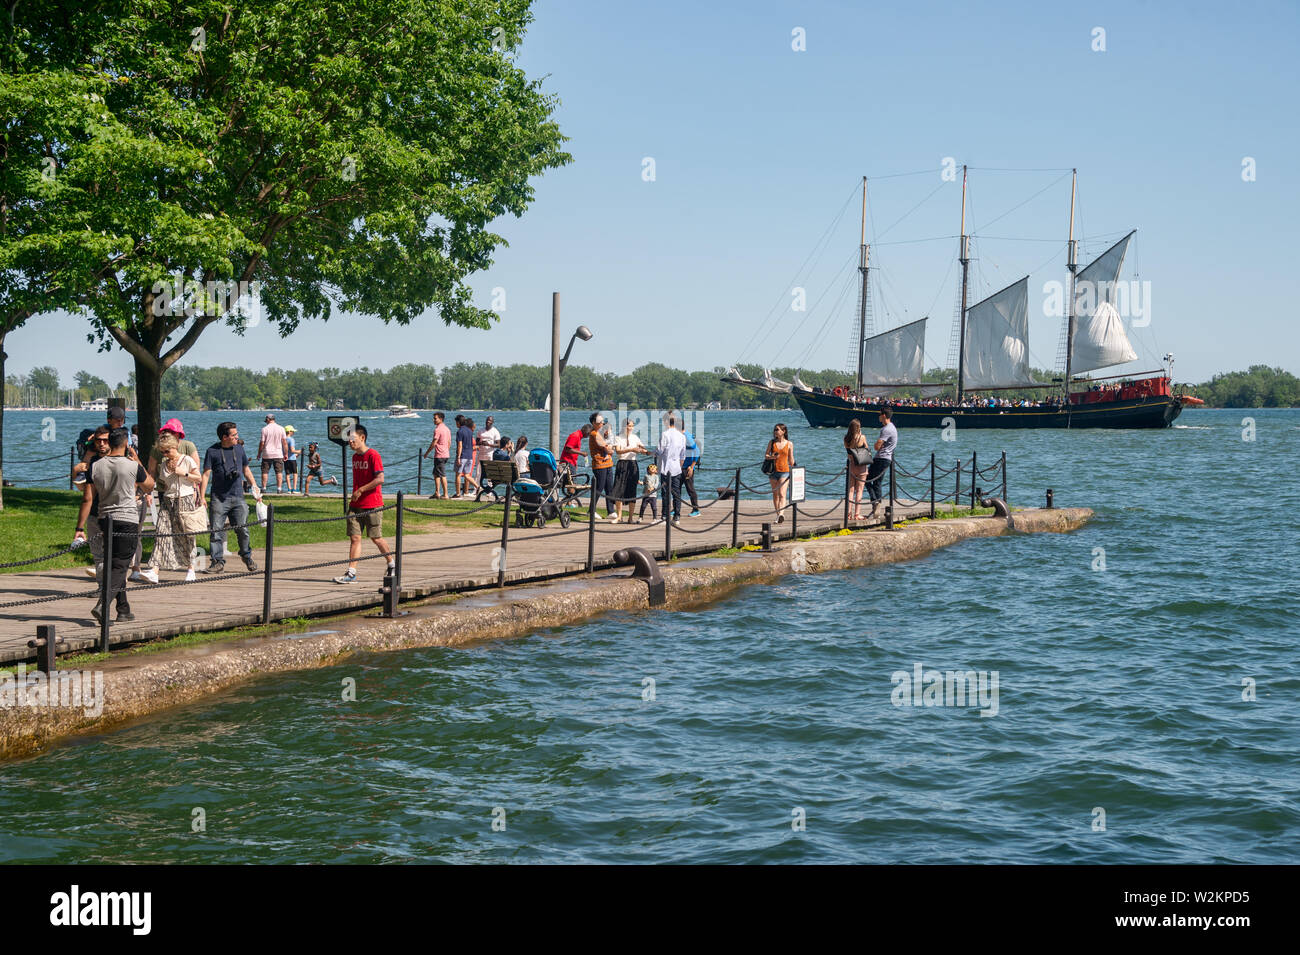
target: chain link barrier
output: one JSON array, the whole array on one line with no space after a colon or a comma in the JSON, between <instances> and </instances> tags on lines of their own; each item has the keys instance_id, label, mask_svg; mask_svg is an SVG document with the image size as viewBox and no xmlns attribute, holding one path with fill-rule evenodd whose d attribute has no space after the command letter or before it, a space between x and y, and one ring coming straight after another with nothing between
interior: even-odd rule
<instances>
[{"instance_id":1,"label":"chain link barrier","mask_svg":"<svg viewBox=\"0 0 1300 955\"><path fill-rule=\"evenodd\" d=\"M953 489L940 495L936 486L933 498L906 494L913 489L899 487L898 478L935 481L961 470L971 475L972 481L991 476L1001 476L1005 463L1001 458L985 468L974 467L974 456L971 462L959 462L955 467L909 472L894 462L894 502L910 507L932 502L959 505L967 496ZM605 535L636 533L673 519L667 514L662 518L646 522L625 520L615 527L601 526L615 523L612 517L594 522L574 516L569 527L526 534L522 539L531 542L597 531ZM697 509L703 510L731 500L741 489L767 498L771 488L753 487L738 478L738 472L763 467L760 463L734 468L709 468L696 465L694 473L725 472L731 476L724 487L716 488L720 495ZM267 576L266 570L213 574L199 573L194 579L130 584L132 593ZM360 555L355 562L349 557L274 568L272 576L300 574L309 571L395 557L395 552ZM500 498L450 513L436 513L403 504L403 512L435 520L450 520L503 507L504 500ZM101 586L78 593L61 593L0 603L0 611L65 600L101 597ZM500 546L495 536L479 540L401 550L403 558L433 553ZM519 513L532 514L545 507L566 507L575 500L590 509L591 503L580 498L590 491L590 483L565 494L563 501L529 505L515 497L511 504ZM71 546L45 556L0 564L0 571L50 562L87 547L87 541L77 541ZM159 534L156 528L120 535L127 539L195 538L213 534L212 530ZM686 527L678 519L673 525L673 531L691 535L705 535L736 519L734 513L726 513L717 520L704 526ZM639 493L629 497L602 496L609 503L628 504L629 514L639 501L669 497L664 483L651 495ZM349 514L303 518L275 517L274 524L322 524L348 520ZM804 468L805 474L828 478L818 482L805 482L807 487L827 487L845 478L847 466L835 472ZM817 498L813 501L834 501L832 506L822 511L799 510L799 516L818 521L837 513L844 499L842 494L838 499ZM270 517L225 527L227 532L267 525ZM388 487L405 485L417 480L417 475L384 482ZM776 508L744 515L747 520L777 515ZM523 567L546 567L547 558L525 559ZM422 457L419 453L390 463L389 468L405 464ZM374 509L381 512L396 509L396 500ZM882 522L854 522L855 527L879 526ZM51 477L23 483L65 479L62 474ZM57 455L18 463L30 463L62 457ZM791 480L787 474L783 482L788 486Z\"/></svg>"}]
</instances>

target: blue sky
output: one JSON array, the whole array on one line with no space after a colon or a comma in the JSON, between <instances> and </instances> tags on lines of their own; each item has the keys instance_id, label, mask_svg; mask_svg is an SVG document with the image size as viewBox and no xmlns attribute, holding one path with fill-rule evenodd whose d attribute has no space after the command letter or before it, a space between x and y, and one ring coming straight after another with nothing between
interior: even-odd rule
<instances>
[{"instance_id":1,"label":"blue sky","mask_svg":"<svg viewBox=\"0 0 1300 955\"><path fill-rule=\"evenodd\" d=\"M620 374L650 360L704 370L743 358L765 364L844 367L855 306L850 266L858 241L860 176L870 178L872 258L884 297L872 300L877 330L930 314L927 365L946 362L955 295L960 184L940 178L943 158L971 164L968 227L978 238L971 301L1031 273L1031 317L1045 281L1063 279L1071 166L1079 169L1078 235L1084 263L1132 227L1139 230L1123 276L1151 283L1150 325L1132 334L1144 370L1166 350L1176 354L1175 378L1194 381L1261 361L1300 373L1296 224L1300 217L1300 189L1295 174L1300 8L1290 3L1163 5L1143 2L1072 4L663 3L643 5L541 0L518 60L562 100L558 119L575 162L536 181L537 199L525 217L496 224L510 244L472 284L483 307L501 287L507 303L499 325L488 331L449 329L432 314L404 329L353 315L304 326L287 340L260 326L241 338L224 329L208 330L185 363L296 367L548 361L551 291L561 291L564 327L588 324L596 337L575 347L575 362ZM54 364L66 379L85 367L116 383L133 367L124 353L95 354L79 319L49 315L8 337L9 371ZM1055 360L1058 322L1039 315L1031 320L1031 355L1044 367ZM795 284L806 289L810 313L790 311ZM843 208L812 266L799 270ZM1256 181L1242 181L1243 158L1255 159ZM794 28L805 31L806 51L792 50ZM642 179L644 158L655 159L655 180ZM1092 50L1097 27L1105 29L1105 52Z\"/></svg>"}]
</instances>

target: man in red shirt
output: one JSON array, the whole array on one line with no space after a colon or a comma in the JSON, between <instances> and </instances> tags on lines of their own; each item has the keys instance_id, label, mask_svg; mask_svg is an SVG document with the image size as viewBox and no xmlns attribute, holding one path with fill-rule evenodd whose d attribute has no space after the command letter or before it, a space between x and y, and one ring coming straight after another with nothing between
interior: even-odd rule
<instances>
[{"instance_id":1,"label":"man in red shirt","mask_svg":"<svg viewBox=\"0 0 1300 955\"><path fill-rule=\"evenodd\" d=\"M566 494L574 494L575 486L572 479L573 469L577 467L579 457L586 457L587 453L582 450L583 443L588 437L591 431L591 424L584 424L581 428L571 433L566 439L562 453L559 461L558 474L564 485ZM569 501L569 507L575 506L575 502Z\"/></svg>"},{"instance_id":2,"label":"man in red shirt","mask_svg":"<svg viewBox=\"0 0 1300 955\"><path fill-rule=\"evenodd\" d=\"M577 466L579 456L586 457L586 452L582 450L583 443L589 434L591 429L590 424L584 424L581 428L571 433L566 439L559 463L565 464L572 468Z\"/></svg>"},{"instance_id":3,"label":"man in red shirt","mask_svg":"<svg viewBox=\"0 0 1300 955\"><path fill-rule=\"evenodd\" d=\"M387 558L388 572L393 573L394 559L382 534L382 512L383 503L382 486L384 482L383 464L380 454L366 445L368 431L363 425L357 424L349 439L349 445L354 452L352 460L353 486L347 520L347 530L350 541L349 566L346 573L333 579L335 583L348 584L357 582L356 564L360 556L363 529L374 542L380 552Z\"/></svg>"}]
</instances>

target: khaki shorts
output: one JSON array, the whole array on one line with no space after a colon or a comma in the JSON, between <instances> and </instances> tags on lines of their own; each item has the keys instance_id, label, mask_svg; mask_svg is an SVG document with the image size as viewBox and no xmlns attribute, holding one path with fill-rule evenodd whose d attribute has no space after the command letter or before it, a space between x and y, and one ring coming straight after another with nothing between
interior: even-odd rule
<instances>
[{"instance_id":1,"label":"khaki shorts","mask_svg":"<svg viewBox=\"0 0 1300 955\"><path fill-rule=\"evenodd\" d=\"M348 537L358 537L363 536L363 527L366 535L373 539L382 537L382 521L383 511L379 508L356 512L350 510L346 523Z\"/></svg>"}]
</instances>

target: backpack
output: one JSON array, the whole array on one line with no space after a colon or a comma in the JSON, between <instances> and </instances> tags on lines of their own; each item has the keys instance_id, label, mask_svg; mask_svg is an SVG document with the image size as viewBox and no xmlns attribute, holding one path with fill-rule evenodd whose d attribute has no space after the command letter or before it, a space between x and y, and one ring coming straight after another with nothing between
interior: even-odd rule
<instances>
[{"instance_id":1,"label":"backpack","mask_svg":"<svg viewBox=\"0 0 1300 955\"><path fill-rule=\"evenodd\" d=\"M687 454L683 462L683 467L698 465L701 459L701 454L699 446L694 437L690 432L684 432L686 443Z\"/></svg>"}]
</instances>

